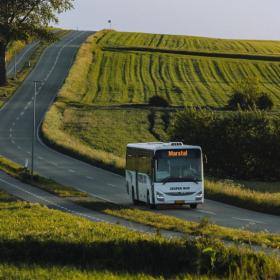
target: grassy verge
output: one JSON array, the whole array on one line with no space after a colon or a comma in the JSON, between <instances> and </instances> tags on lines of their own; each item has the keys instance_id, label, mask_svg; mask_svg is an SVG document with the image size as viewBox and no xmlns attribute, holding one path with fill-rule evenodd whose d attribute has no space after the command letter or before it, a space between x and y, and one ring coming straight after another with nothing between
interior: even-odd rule
<instances>
[{"instance_id":1,"label":"grassy verge","mask_svg":"<svg viewBox=\"0 0 280 280\"><path fill-rule=\"evenodd\" d=\"M206 181L205 187L206 193L207 198L223 202L225 203L252 210L276 215L280 215L280 192L279 183L250 182L246 182L245 185L241 183L239 184L233 181L229 181L213 180L210 179ZM250 185L250 188L245 186Z\"/></svg>"},{"instance_id":2,"label":"grassy verge","mask_svg":"<svg viewBox=\"0 0 280 280\"><path fill-rule=\"evenodd\" d=\"M90 209L131 221L136 222L157 228L157 229L174 231L193 236L201 236L207 238L213 237L222 241L230 241L239 244L255 245L273 248L276 249L280 249L280 234L273 234L266 232L254 232L244 229L235 229L216 225L207 219L203 218L200 222L192 222L169 216L141 209L127 207L110 203L96 199L90 198L78 198L73 200L80 205Z\"/></svg>"},{"instance_id":3,"label":"grassy verge","mask_svg":"<svg viewBox=\"0 0 280 280\"><path fill-rule=\"evenodd\" d=\"M236 279L277 279L280 275L280 266L279 259L266 256L260 253L254 253L250 250L236 247L227 248L218 241L212 238L204 238L200 237L194 240L168 240L158 235L148 235L128 230L120 226L92 222L55 210L51 210L41 206L23 202L0 202L0 276L12 279L87 279L94 277L105 279L152 279L156 278L183 279L213 279L227 278Z\"/></svg>"},{"instance_id":4,"label":"grassy verge","mask_svg":"<svg viewBox=\"0 0 280 280\"><path fill-rule=\"evenodd\" d=\"M77 190L71 187L61 185L54 181L55 180L48 179L36 174L33 179L33 181L28 171L24 168L18 164L11 161L5 158L1 157L0 158L0 170L24 182L35 186L41 189L61 197L87 197L87 194L83 192Z\"/></svg>"}]
</instances>

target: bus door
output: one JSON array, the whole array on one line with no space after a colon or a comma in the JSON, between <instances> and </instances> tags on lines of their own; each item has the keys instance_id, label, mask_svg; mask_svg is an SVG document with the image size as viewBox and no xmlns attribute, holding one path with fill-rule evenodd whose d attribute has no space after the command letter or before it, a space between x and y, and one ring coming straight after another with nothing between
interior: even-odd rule
<instances>
[{"instance_id":1,"label":"bus door","mask_svg":"<svg viewBox=\"0 0 280 280\"><path fill-rule=\"evenodd\" d=\"M139 173L137 169L135 173L136 173L136 199L139 200Z\"/></svg>"}]
</instances>

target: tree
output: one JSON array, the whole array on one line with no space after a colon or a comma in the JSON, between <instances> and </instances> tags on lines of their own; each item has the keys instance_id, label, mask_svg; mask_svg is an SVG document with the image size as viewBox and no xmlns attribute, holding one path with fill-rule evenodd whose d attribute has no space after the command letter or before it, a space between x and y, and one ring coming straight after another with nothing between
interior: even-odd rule
<instances>
[{"instance_id":1,"label":"tree","mask_svg":"<svg viewBox=\"0 0 280 280\"><path fill-rule=\"evenodd\" d=\"M232 94L228 102L228 106L230 109L237 110L239 107L243 110L248 110L254 108L256 105L257 100L260 94L260 86L259 81L257 78L253 77L248 77L246 78L235 85L234 85Z\"/></svg>"},{"instance_id":2,"label":"tree","mask_svg":"<svg viewBox=\"0 0 280 280\"><path fill-rule=\"evenodd\" d=\"M158 95L153 95L155 96L150 97L148 102L150 106L159 107L168 107L169 105L168 101L163 97Z\"/></svg>"},{"instance_id":3,"label":"tree","mask_svg":"<svg viewBox=\"0 0 280 280\"><path fill-rule=\"evenodd\" d=\"M259 109L262 110L271 110L274 105L273 101L271 97L271 96L266 93L263 93L258 99L256 104Z\"/></svg>"},{"instance_id":4,"label":"tree","mask_svg":"<svg viewBox=\"0 0 280 280\"><path fill-rule=\"evenodd\" d=\"M49 23L53 22L57 23L58 21L57 14L61 13L72 8L72 4L73 0L0 0L0 85L5 85L7 82L5 56L8 44L15 40L27 40L30 36L42 39L51 39L55 37L48 28Z\"/></svg>"},{"instance_id":5,"label":"tree","mask_svg":"<svg viewBox=\"0 0 280 280\"><path fill-rule=\"evenodd\" d=\"M234 110L238 110L239 108L243 110L250 110L256 108L262 110L271 110L273 106L273 101L270 95L266 93L261 91L260 83L258 79L254 77L248 77L234 86L232 94L228 102L228 108Z\"/></svg>"}]
</instances>

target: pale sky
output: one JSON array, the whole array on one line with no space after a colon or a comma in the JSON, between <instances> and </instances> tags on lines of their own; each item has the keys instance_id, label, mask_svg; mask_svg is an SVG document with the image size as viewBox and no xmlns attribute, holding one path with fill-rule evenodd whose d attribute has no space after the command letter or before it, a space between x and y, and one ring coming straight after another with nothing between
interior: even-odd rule
<instances>
[{"instance_id":1,"label":"pale sky","mask_svg":"<svg viewBox=\"0 0 280 280\"><path fill-rule=\"evenodd\" d=\"M109 27L108 20L111 19L112 23L112 28L121 31L131 31L155 33L174 34L190 35L225 38L256 39L265 39L280 40L280 0L168 0L75 0L75 9L67 12L59 16L60 22L58 26L68 28L83 30L100 30Z\"/></svg>"}]
</instances>

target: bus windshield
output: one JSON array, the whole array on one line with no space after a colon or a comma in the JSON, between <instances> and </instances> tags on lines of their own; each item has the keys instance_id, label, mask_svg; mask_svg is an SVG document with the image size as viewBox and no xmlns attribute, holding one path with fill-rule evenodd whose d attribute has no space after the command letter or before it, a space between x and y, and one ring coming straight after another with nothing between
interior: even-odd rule
<instances>
[{"instance_id":1,"label":"bus windshield","mask_svg":"<svg viewBox=\"0 0 280 280\"><path fill-rule=\"evenodd\" d=\"M202 164L201 155L201 151L197 149L190 149L188 150L165 150L157 151L156 154L155 178L155 182L160 182L164 183L169 182L197 182L202 181L202 170L201 166Z\"/></svg>"}]
</instances>

